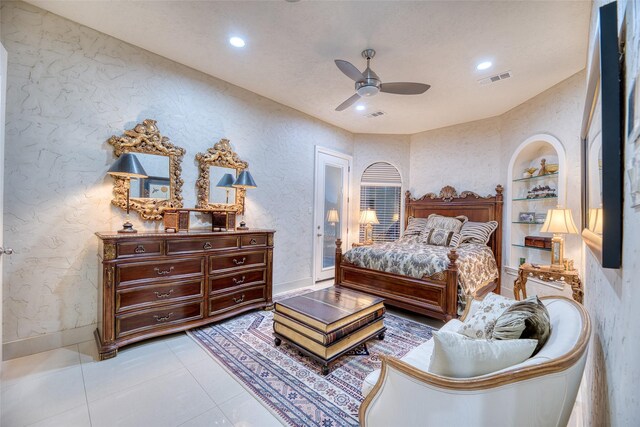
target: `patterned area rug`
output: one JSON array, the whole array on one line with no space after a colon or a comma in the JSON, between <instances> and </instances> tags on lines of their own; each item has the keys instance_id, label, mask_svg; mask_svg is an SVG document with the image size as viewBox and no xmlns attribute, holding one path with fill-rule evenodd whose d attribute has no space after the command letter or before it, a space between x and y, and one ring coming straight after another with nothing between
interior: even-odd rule
<instances>
[{"instance_id":1,"label":"patterned area rug","mask_svg":"<svg viewBox=\"0 0 640 427\"><path fill-rule=\"evenodd\" d=\"M379 355L403 356L412 349L430 339L434 328L388 313L385 318L386 334L383 342L374 338L340 359L330 366L331 371L326 377L320 374L320 364L306 356L301 355L284 341L281 346L275 348L273 337L273 316L271 311L255 311L221 323L192 330L187 333L200 344L248 389L278 416L283 423L293 426L310 426L333 427L358 425L358 410L363 398L360 391L363 380L372 371L381 367Z\"/></svg>"}]
</instances>

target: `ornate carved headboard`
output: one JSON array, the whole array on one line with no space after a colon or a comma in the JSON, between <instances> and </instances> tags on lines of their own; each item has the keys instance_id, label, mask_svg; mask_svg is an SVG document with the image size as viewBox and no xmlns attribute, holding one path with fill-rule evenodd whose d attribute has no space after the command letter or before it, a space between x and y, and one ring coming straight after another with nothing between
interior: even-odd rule
<instances>
[{"instance_id":1,"label":"ornate carved headboard","mask_svg":"<svg viewBox=\"0 0 640 427\"><path fill-rule=\"evenodd\" d=\"M410 192L406 191L405 208L405 229L407 225L409 216L420 218L428 217L432 213L448 216L464 215L468 217L469 221L484 222L493 220L498 222L498 227L491 237L489 244L494 254L499 270L502 265L502 231L503 189L502 185L496 185L496 194L483 197L474 192L466 191L458 194L454 187L450 186L443 187L439 194L429 193L417 199L412 197Z\"/></svg>"}]
</instances>

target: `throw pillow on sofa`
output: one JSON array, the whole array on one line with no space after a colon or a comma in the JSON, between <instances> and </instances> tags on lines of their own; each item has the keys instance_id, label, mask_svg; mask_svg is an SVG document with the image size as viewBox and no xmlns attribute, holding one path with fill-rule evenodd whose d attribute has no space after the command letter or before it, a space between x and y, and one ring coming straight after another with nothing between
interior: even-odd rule
<instances>
[{"instance_id":1,"label":"throw pillow on sofa","mask_svg":"<svg viewBox=\"0 0 640 427\"><path fill-rule=\"evenodd\" d=\"M517 301L504 311L500 317L496 320L493 330L492 338L498 340L504 340L524 338L537 340L538 344L533 354L535 354L543 347L550 335L550 319L549 314L544 304L539 300L537 296L532 296L523 301Z\"/></svg>"},{"instance_id":2,"label":"throw pillow on sofa","mask_svg":"<svg viewBox=\"0 0 640 427\"><path fill-rule=\"evenodd\" d=\"M438 375L456 378L468 378L486 374L510 367L524 361L529 358L536 347L538 341L531 339L505 340L484 340L472 339L454 332L437 331L433 333L434 347L429 365L428 372Z\"/></svg>"},{"instance_id":3,"label":"throw pillow on sofa","mask_svg":"<svg viewBox=\"0 0 640 427\"><path fill-rule=\"evenodd\" d=\"M457 331L461 334L471 338L480 339L491 339L496 319L501 316L504 311L517 301L490 292L483 300L479 308L470 318L465 321L463 326Z\"/></svg>"}]
</instances>

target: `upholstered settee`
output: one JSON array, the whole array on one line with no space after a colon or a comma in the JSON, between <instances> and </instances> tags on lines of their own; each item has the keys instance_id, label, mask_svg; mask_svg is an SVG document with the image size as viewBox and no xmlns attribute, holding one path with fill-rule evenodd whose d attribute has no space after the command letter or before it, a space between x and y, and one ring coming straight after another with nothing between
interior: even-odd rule
<instances>
[{"instance_id":1,"label":"upholstered settee","mask_svg":"<svg viewBox=\"0 0 640 427\"><path fill-rule=\"evenodd\" d=\"M362 389L365 398L359 412L361 426L393 426L565 426L569 419L577 394L584 368L590 334L590 321L587 313L581 305L565 297L543 297L542 300L548 310L551 322L551 331L548 341L536 355L521 363L493 373L465 379L443 377L427 372L433 347L433 339L414 349L400 360L389 357L383 357L381 370L374 371L365 380ZM455 318L445 324L441 330L457 332L463 322ZM475 301L470 306L468 316L481 305Z\"/></svg>"}]
</instances>

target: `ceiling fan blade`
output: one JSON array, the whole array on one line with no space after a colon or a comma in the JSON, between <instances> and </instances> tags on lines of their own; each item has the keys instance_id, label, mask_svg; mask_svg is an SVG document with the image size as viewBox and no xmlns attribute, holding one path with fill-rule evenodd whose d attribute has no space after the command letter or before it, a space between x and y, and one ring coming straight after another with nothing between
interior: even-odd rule
<instances>
[{"instance_id":1,"label":"ceiling fan blade","mask_svg":"<svg viewBox=\"0 0 640 427\"><path fill-rule=\"evenodd\" d=\"M390 83L385 83L381 84L380 89L381 92L404 95L414 95L421 94L427 91L431 86L427 84L406 82L394 82Z\"/></svg>"},{"instance_id":2,"label":"ceiling fan blade","mask_svg":"<svg viewBox=\"0 0 640 427\"><path fill-rule=\"evenodd\" d=\"M347 61L336 59L335 62L337 66L343 73L356 82L365 80L365 76L353 65Z\"/></svg>"},{"instance_id":3,"label":"ceiling fan blade","mask_svg":"<svg viewBox=\"0 0 640 427\"><path fill-rule=\"evenodd\" d=\"M360 99L360 95L356 93L338 106L335 110L336 111L342 111L344 110L353 104L359 99Z\"/></svg>"}]
</instances>

